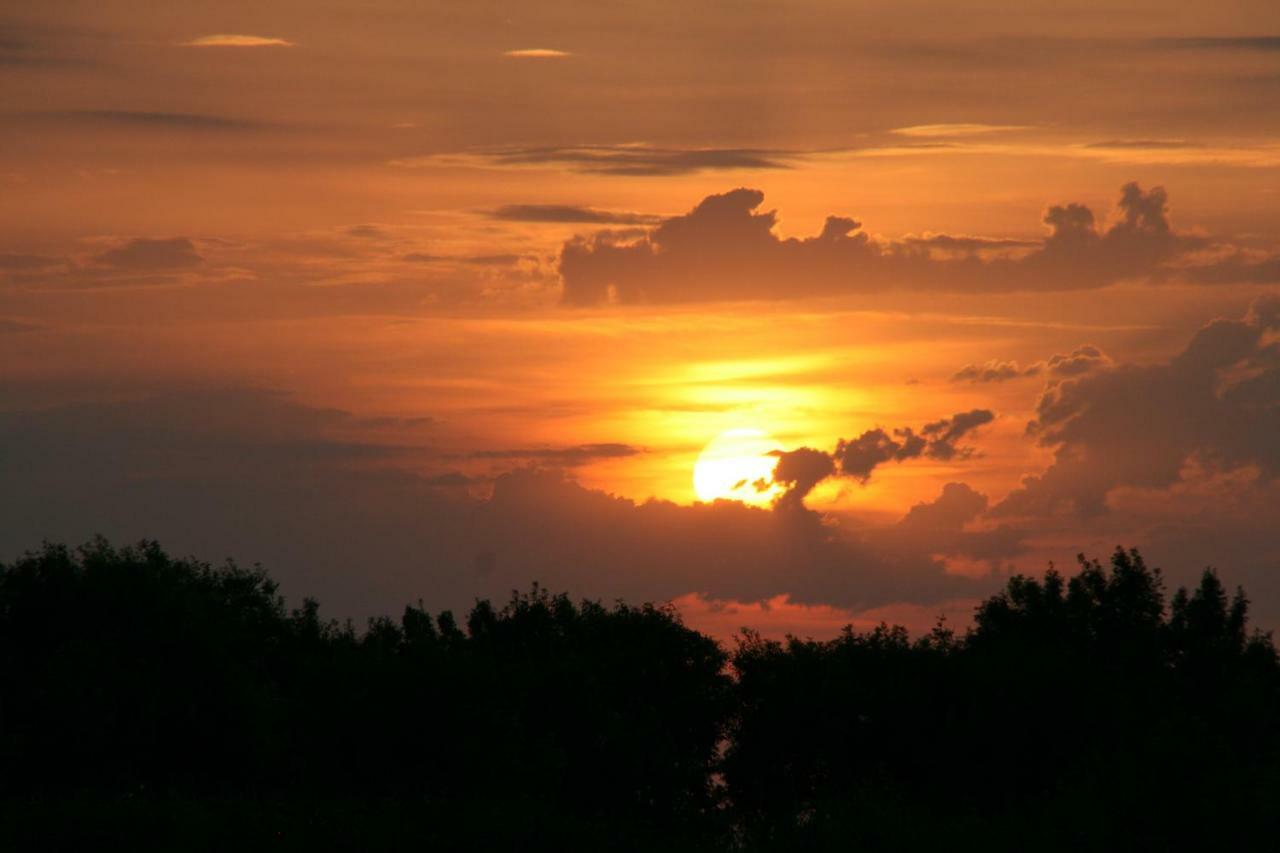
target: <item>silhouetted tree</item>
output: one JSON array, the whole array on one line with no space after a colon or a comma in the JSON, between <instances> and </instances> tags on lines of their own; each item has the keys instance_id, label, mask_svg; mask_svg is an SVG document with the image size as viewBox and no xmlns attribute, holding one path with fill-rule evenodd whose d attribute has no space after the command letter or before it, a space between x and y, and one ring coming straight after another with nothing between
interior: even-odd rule
<instances>
[{"instance_id":1,"label":"silhouetted tree","mask_svg":"<svg viewBox=\"0 0 1280 853\"><path fill-rule=\"evenodd\" d=\"M53 544L0 568L0 848L81 849L129 840L146 846L365 849L413 845L436 849L878 850L977 845L986 850L1242 849L1278 830L1274 804L1280 796L1280 664L1270 636L1248 630L1248 599L1207 570L1194 590L1178 589L1166 608L1161 575L1135 551L1116 550L1107 566L1081 557L1075 575L1018 576L977 607L973 627L959 635L942 624L918 640L888 625L822 642L744 633L731 656L665 607L575 602L536 586L499 607L480 600L462 620L419 603L364 627L324 620L314 600L289 611L264 571L169 558L154 542L118 549L98 539L75 551Z\"/></svg>"}]
</instances>

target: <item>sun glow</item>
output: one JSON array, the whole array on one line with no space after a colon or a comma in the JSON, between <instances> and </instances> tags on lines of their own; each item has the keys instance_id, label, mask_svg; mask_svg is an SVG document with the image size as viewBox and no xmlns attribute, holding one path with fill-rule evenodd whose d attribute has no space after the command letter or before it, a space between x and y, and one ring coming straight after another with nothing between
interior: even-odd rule
<instances>
[{"instance_id":1,"label":"sun glow","mask_svg":"<svg viewBox=\"0 0 1280 853\"><path fill-rule=\"evenodd\" d=\"M726 430L707 444L695 464L693 476L695 492L700 500L708 502L720 499L734 500L753 505L768 506L783 490L772 481L772 473L778 459L770 453L778 447L766 432L751 427Z\"/></svg>"}]
</instances>

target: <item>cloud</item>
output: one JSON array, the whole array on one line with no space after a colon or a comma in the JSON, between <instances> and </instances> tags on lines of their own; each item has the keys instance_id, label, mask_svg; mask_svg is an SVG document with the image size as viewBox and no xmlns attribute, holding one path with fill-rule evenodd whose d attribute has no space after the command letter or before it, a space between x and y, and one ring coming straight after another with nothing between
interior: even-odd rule
<instances>
[{"instance_id":1,"label":"cloud","mask_svg":"<svg viewBox=\"0 0 1280 853\"><path fill-rule=\"evenodd\" d=\"M93 260L100 265L123 270L147 271L189 268L203 263L204 259L197 251L192 241L184 236L164 239L136 238L94 256Z\"/></svg>"},{"instance_id":2,"label":"cloud","mask_svg":"<svg viewBox=\"0 0 1280 853\"><path fill-rule=\"evenodd\" d=\"M387 239L392 235L383 228L379 226L371 224L361 224L348 227L342 231L345 235L362 239L379 240Z\"/></svg>"},{"instance_id":3,"label":"cloud","mask_svg":"<svg viewBox=\"0 0 1280 853\"><path fill-rule=\"evenodd\" d=\"M734 148L665 148L639 144L629 145L591 145L567 147L514 147L456 154L444 154L395 159L390 164L409 168L432 167L463 167L497 169L516 169L557 167L580 173L632 177L674 176L709 171L734 171L790 168L790 163L801 156L794 152L766 149Z\"/></svg>"},{"instance_id":4,"label":"cloud","mask_svg":"<svg viewBox=\"0 0 1280 853\"><path fill-rule=\"evenodd\" d=\"M878 549L887 552L897 550L904 553L921 550L945 558L950 568L953 563L965 574L976 572L976 576L1003 575L1011 568L1008 561L1029 551L1026 532L1006 524L980 526L989 504L988 497L964 483L946 483L936 499L915 504L897 524L870 532L869 538Z\"/></svg>"},{"instance_id":5,"label":"cloud","mask_svg":"<svg viewBox=\"0 0 1280 853\"><path fill-rule=\"evenodd\" d=\"M281 38L239 34L213 34L198 37L186 42L181 42L180 46L203 48L215 48L219 47L230 48L285 47L294 47L294 43Z\"/></svg>"},{"instance_id":6,"label":"cloud","mask_svg":"<svg viewBox=\"0 0 1280 853\"><path fill-rule=\"evenodd\" d=\"M985 257L977 252L937 254L918 241L885 242L873 240L853 217L829 216L820 233L812 237L780 239L774 232L778 219L776 211L760 209L765 195L759 190L742 188L704 198L691 212L667 219L644 236L628 242L609 232L574 238L563 245L559 260L564 302L573 305L749 299L775 299L810 295L898 290L975 292L1044 291L1097 288L1130 278L1149 277L1179 257L1204 245L1204 240L1174 232L1168 219L1166 193L1160 186L1147 190L1132 182L1122 187L1113 224L1100 229L1090 208L1074 203L1049 207L1043 219L1050 233L1032 249L1009 256Z\"/></svg>"},{"instance_id":7,"label":"cloud","mask_svg":"<svg viewBox=\"0 0 1280 853\"><path fill-rule=\"evenodd\" d=\"M1112 362L1110 358L1096 346L1087 344L1081 346L1066 354L1055 354L1043 363L1043 370L1052 376L1059 377L1077 376L1101 367L1109 366Z\"/></svg>"},{"instance_id":8,"label":"cloud","mask_svg":"<svg viewBox=\"0 0 1280 853\"><path fill-rule=\"evenodd\" d=\"M523 466L494 478L488 497L470 494L470 474L434 466L425 449L373 441L361 431L360 418L343 411L303 405L282 394L263 390L191 388L180 393L0 413L0 540L0 559L7 559L45 539L76 542L98 532L123 541L153 535L175 552L263 561L290 596L313 594L341 617L391 612L421 597L436 607L465 607L477 596L502 596L535 580L583 596L663 601L689 593L750 603L787 595L792 602L862 609L904 601L921 604L982 595L992 583L948 575L940 563L917 549L879 553L851 530L823 523L810 513L775 512L727 502L681 506L663 501L637 502L585 488L564 474L562 462L578 453L631 453L625 444L558 448L560 470Z\"/></svg>"},{"instance_id":9,"label":"cloud","mask_svg":"<svg viewBox=\"0 0 1280 853\"><path fill-rule=\"evenodd\" d=\"M450 263L484 267L506 267L513 266L523 261L536 259L531 256L509 253L505 253L481 255L440 255L428 253L414 252L402 256L402 260L417 263Z\"/></svg>"},{"instance_id":10,"label":"cloud","mask_svg":"<svg viewBox=\"0 0 1280 853\"><path fill-rule=\"evenodd\" d=\"M864 484L868 482L874 469L889 462L900 462L923 457L945 461L968 458L973 453L971 448L959 446L958 442L978 428L994 420L994 413L984 409L974 409L926 424L918 432L910 427L895 429L891 433L879 427L864 432L854 439L839 439L833 453L804 447L791 451L778 451L772 480L788 488L778 501L779 509L802 508L803 500L818 483L831 476L845 476Z\"/></svg>"},{"instance_id":11,"label":"cloud","mask_svg":"<svg viewBox=\"0 0 1280 853\"><path fill-rule=\"evenodd\" d=\"M518 49L505 51L503 55L510 58L522 58L545 59L564 58L573 55L566 51L544 48L529 48L527 49Z\"/></svg>"},{"instance_id":12,"label":"cloud","mask_svg":"<svg viewBox=\"0 0 1280 853\"><path fill-rule=\"evenodd\" d=\"M990 360L982 364L967 364L950 377L952 382L988 383L999 382L1035 375L1039 372L1039 366L1033 365L1023 368L1015 361Z\"/></svg>"},{"instance_id":13,"label":"cloud","mask_svg":"<svg viewBox=\"0 0 1280 853\"><path fill-rule=\"evenodd\" d=\"M54 110L22 113L23 117L31 120L118 127L145 130L232 131L261 129L264 125L256 121L206 114L119 110Z\"/></svg>"},{"instance_id":14,"label":"cloud","mask_svg":"<svg viewBox=\"0 0 1280 853\"><path fill-rule=\"evenodd\" d=\"M1211 285L1230 284L1255 284L1280 282L1280 257L1262 256L1252 252L1235 251L1208 263L1184 267L1178 271L1178 277L1191 283Z\"/></svg>"},{"instance_id":15,"label":"cloud","mask_svg":"<svg viewBox=\"0 0 1280 853\"><path fill-rule=\"evenodd\" d=\"M1026 125L994 125L978 123L945 123L943 124L929 124L895 128L889 133L904 136L930 139L944 137L962 137L1002 133L1030 129Z\"/></svg>"},{"instance_id":16,"label":"cloud","mask_svg":"<svg viewBox=\"0 0 1280 853\"><path fill-rule=\"evenodd\" d=\"M993 383L1048 374L1051 381L1057 378L1079 375L1099 367L1112 364L1110 358L1095 345L1085 344L1066 354L1054 354L1049 359L1022 367L1015 361L990 360L982 364L968 364L951 376L951 382Z\"/></svg>"},{"instance_id":17,"label":"cloud","mask_svg":"<svg viewBox=\"0 0 1280 853\"><path fill-rule=\"evenodd\" d=\"M1280 52L1280 36L1229 36L1227 37L1191 37L1167 38L1155 40L1157 44L1174 47L1207 50L1248 51L1263 52Z\"/></svg>"},{"instance_id":18,"label":"cloud","mask_svg":"<svg viewBox=\"0 0 1280 853\"><path fill-rule=\"evenodd\" d=\"M1199 144L1181 140L1133 139L1121 139L1090 143L1083 146L1088 149L1113 149L1122 150L1131 149L1176 150L1202 148Z\"/></svg>"},{"instance_id":19,"label":"cloud","mask_svg":"<svg viewBox=\"0 0 1280 853\"><path fill-rule=\"evenodd\" d=\"M13 253L0 253L0 271L13 272L26 272L54 267L64 263L59 259L40 255Z\"/></svg>"},{"instance_id":20,"label":"cloud","mask_svg":"<svg viewBox=\"0 0 1280 853\"><path fill-rule=\"evenodd\" d=\"M471 452L468 458L477 459L515 459L529 461L540 461L569 466L575 466L600 459L623 458L632 456L645 452L642 448L620 443L595 443L556 448L483 449Z\"/></svg>"},{"instance_id":21,"label":"cloud","mask_svg":"<svg viewBox=\"0 0 1280 853\"><path fill-rule=\"evenodd\" d=\"M1114 364L1083 354L1092 363L1087 373L1047 387L1028 430L1043 446L1054 449L1054 462L1041 474L1028 477L992 513L1004 516L1042 516L1065 510L1087 517L1106 514L1108 494L1120 487L1162 489L1180 483L1185 467L1193 462L1213 470L1255 469L1265 482L1280 476L1280 313L1280 296L1260 298L1245 317L1235 320L1217 319L1200 330L1181 353L1166 362L1147 365ZM1059 362L1060 368L1075 362Z\"/></svg>"},{"instance_id":22,"label":"cloud","mask_svg":"<svg viewBox=\"0 0 1280 853\"><path fill-rule=\"evenodd\" d=\"M772 474L773 481L784 486L786 490L780 499L780 503L785 507L800 508L804 497L808 495L817 484L836 474L835 461L830 454L806 446L792 451L776 451L778 461Z\"/></svg>"},{"instance_id":23,"label":"cloud","mask_svg":"<svg viewBox=\"0 0 1280 853\"><path fill-rule=\"evenodd\" d=\"M501 206L486 213L489 218L505 221L580 224L658 224L664 217L634 212L602 210L585 206L553 204L518 204Z\"/></svg>"},{"instance_id":24,"label":"cloud","mask_svg":"<svg viewBox=\"0 0 1280 853\"><path fill-rule=\"evenodd\" d=\"M0 318L0 335L20 333L34 331L43 327L33 324L19 321Z\"/></svg>"},{"instance_id":25,"label":"cloud","mask_svg":"<svg viewBox=\"0 0 1280 853\"><path fill-rule=\"evenodd\" d=\"M66 51L67 42L84 36L87 32L77 27L6 21L0 23L0 67L39 69L44 68L73 68L93 65L93 61Z\"/></svg>"},{"instance_id":26,"label":"cloud","mask_svg":"<svg viewBox=\"0 0 1280 853\"><path fill-rule=\"evenodd\" d=\"M961 235L930 234L922 236L910 236L903 238L902 242L907 245L958 253L970 253L983 250L1033 248L1040 245L1039 241Z\"/></svg>"}]
</instances>

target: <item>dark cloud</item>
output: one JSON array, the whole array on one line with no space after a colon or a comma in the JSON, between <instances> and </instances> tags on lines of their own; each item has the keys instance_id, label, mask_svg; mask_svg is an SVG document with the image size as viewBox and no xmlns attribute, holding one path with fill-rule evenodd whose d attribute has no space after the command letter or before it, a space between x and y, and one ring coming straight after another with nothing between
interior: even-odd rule
<instances>
[{"instance_id":1,"label":"dark cloud","mask_svg":"<svg viewBox=\"0 0 1280 853\"><path fill-rule=\"evenodd\" d=\"M946 556L987 561L991 572L999 572L1003 562L1026 552L1025 533L1005 524L979 529L966 529L969 525L980 520L988 507L989 499L965 483L947 483L936 500L915 504L897 525L877 534L884 543L895 543L900 548L915 548Z\"/></svg>"},{"instance_id":2,"label":"dark cloud","mask_svg":"<svg viewBox=\"0 0 1280 853\"><path fill-rule=\"evenodd\" d=\"M956 443L967 434L981 426L991 423L995 417L993 412L983 409L975 409L964 413L958 413L952 417L929 423L921 428L921 434L927 441L922 453L926 456L937 459L946 460L966 455L968 450L958 447Z\"/></svg>"},{"instance_id":3,"label":"dark cloud","mask_svg":"<svg viewBox=\"0 0 1280 853\"><path fill-rule=\"evenodd\" d=\"M1046 374L1052 381L1065 377L1080 375L1098 367L1109 365L1112 360L1099 348L1090 344L1085 344L1066 354L1055 354L1046 360L1021 367L1016 361L990 360L982 364L968 364L952 375L951 382L994 383Z\"/></svg>"},{"instance_id":4,"label":"dark cloud","mask_svg":"<svg viewBox=\"0 0 1280 853\"><path fill-rule=\"evenodd\" d=\"M627 242L610 233L572 239L563 246L560 259L564 303L586 305L614 300L626 303L693 301L723 299L773 299L816 294L889 290L985 292L1064 290L1101 287L1127 278L1149 276L1185 251L1202 246L1202 240L1175 233L1168 220L1166 192L1158 186L1146 192L1133 182L1123 186L1113 224L1100 230L1091 209L1077 203L1050 207L1043 218L1051 233L1033 249L1014 256L985 257L975 252L937 254L918 239L885 243L871 240L856 219L830 215L818 236L801 239L776 237L777 212L760 210L764 196L759 190L741 189L707 197L689 213L670 218L643 237ZM935 247L946 241L934 236Z\"/></svg>"},{"instance_id":5,"label":"dark cloud","mask_svg":"<svg viewBox=\"0 0 1280 853\"><path fill-rule=\"evenodd\" d=\"M24 322L0 318L0 335L27 332L38 330L43 327L38 325Z\"/></svg>"},{"instance_id":6,"label":"dark cloud","mask_svg":"<svg viewBox=\"0 0 1280 853\"><path fill-rule=\"evenodd\" d=\"M368 224L361 224L348 227L342 232L348 236L364 239L369 239L380 240L389 238L391 235L384 229L376 225Z\"/></svg>"},{"instance_id":7,"label":"dark cloud","mask_svg":"<svg viewBox=\"0 0 1280 853\"><path fill-rule=\"evenodd\" d=\"M202 263L204 259L197 251L192 241L184 237L162 239L136 238L96 255L93 259L96 263L117 269L143 271L178 269L193 267Z\"/></svg>"},{"instance_id":8,"label":"dark cloud","mask_svg":"<svg viewBox=\"0 0 1280 853\"><path fill-rule=\"evenodd\" d=\"M633 225L658 224L664 217L634 212L602 210L585 206L554 204L516 204L502 206L486 213L490 218L505 221L580 224Z\"/></svg>"},{"instance_id":9,"label":"dark cloud","mask_svg":"<svg viewBox=\"0 0 1280 853\"><path fill-rule=\"evenodd\" d=\"M915 504L899 523L901 527L919 530L960 530L967 523L975 519L987 509L988 498L964 483L947 483L937 500Z\"/></svg>"},{"instance_id":10,"label":"dark cloud","mask_svg":"<svg viewBox=\"0 0 1280 853\"><path fill-rule=\"evenodd\" d=\"M570 466L579 465L599 459L629 457L645 452L642 448L620 443L595 443L556 448L483 449L470 453L469 457L475 459L513 459L531 461L541 461Z\"/></svg>"},{"instance_id":11,"label":"dark cloud","mask_svg":"<svg viewBox=\"0 0 1280 853\"><path fill-rule=\"evenodd\" d=\"M57 266L64 262L56 258L30 254L8 253L0 253L0 271L17 272L27 272L37 270L46 269Z\"/></svg>"},{"instance_id":12,"label":"dark cloud","mask_svg":"<svg viewBox=\"0 0 1280 853\"><path fill-rule=\"evenodd\" d=\"M962 235L931 234L923 236L912 236L904 238L902 242L907 245L960 253L1002 249L1033 248L1041 244L1037 241Z\"/></svg>"},{"instance_id":13,"label":"dark cloud","mask_svg":"<svg viewBox=\"0 0 1280 853\"><path fill-rule=\"evenodd\" d=\"M459 264L482 267L504 267L513 266L525 260L535 260L532 256L523 255L512 253L505 253L474 255L442 255L416 252L403 255L402 260L417 263L442 263Z\"/></svg>"},{"instance_id":14,"label":"dark cloud","mask_svg":"<svg viewBox=\"0 0 1280 853\"><path fill-rule=\"evenodd\" d=\"M1210 263L1188 267L1179 271L1179 276L1192 283L1213 285L1222 284L1266 284L1280 282L1280 257L1259 257L1255 254L1249 253L1237 252Z\"/></svg>"},{"instance_id":15,"label":"dark cloud","mask_svg":"<svg viewBox=\"0 0 1280 853\"><path fill-rule=\"evenodd\" d=\"M1130 149L1161 150L1177 150L1198 148L1202 145L1181 140L1135 139L1120 139L1089 143L1083 147L1090 149L1104 149L1123 150Z\"/></svg>"},{"instance_id":16,"label":"dark cloud","mask_svg":"<svg viewBox=\"0 0 1280 853\"><path fill-rule=\"evenodd\" d=\"M1109 365L1096 358L1086 374L1049 386L1038 403L1036 417L1028 429L1043 446L1055 448L1054 462L1044 473L1029 477L992 512L1002 515L1045 515L1064 509L1091 517L1106 512L1108 494L1117 487L1166 488L1180 482L1185 465L1193 461L1219 471L1252 466L1265 481L1280 476L1280 342L1280 296L1260 299L1242 320L1214 320L1195 335L1183 352L1167 362L1148 365Z\"/></svg>"},{"instance_id":17,"label":"dark cloud","mask_svg":"<svg viewBox=\"0 0 1280 853\"><path fill-rule=\"evenodd\" d=\"M360 419L343 411L305 406L273 391L199 390L114 403L91 403L0 413L0 554L6 560L45 539L76 542L98 532L119 540L156 536L174 552L262 561L282 582L287 595L316 594L331 614L359 616L393 610L421 597L436 607L465 606L477 596L503 596L536 580L577 595L662 601L694 591L720 598L759 602L786 593L794 600L857 607L904 601L926 603L982 594L990 585L947 575L941 564L919 549L875 550L852 532L824 523L811 513L774 512L730 502L681 506L662 501L636 502L584 488L559 471L524 466L495 478L488 498L471 495L468 476L454 470L416 476L410 448L373 443L355 431ZM600 445L594 452L626 453L626 445Z\"/></svg>"},{"instance_id":18,"label":"dark cloud","mask_svg":"<svg viewBox=\"0 0 1280 853\"><path fill-rule=\"evenodd\" d=\"M1280 36L1232 36L1228 37L1188 37L1157 39L1158 44L1181 48L1212 50L1280 52Z\"/></svg>"},{"instance_id":19,"label":"dark cloud","mask_svg":"<svg viewBox=\"0 0 1280 853\"><path fill-rule=\"evenodd\" d=\"M967 364L950 377L952 382L989 383L1006 381L1019 378L1033 376L1039 374L1039 366L1034 364L1023 368L1015 361L990 360L982 364Z\"/></svg>"},{"instance_id":20,"label":"dark cloud","mask_svg":"<svg viewBox=\"0 0 1280 853\"><path fill-rule=\"evenodd\" d=\"M787 490L780 500L780 504L789 508L799 508L802 504L803 500L816 485L836 473L835 462L830 454L806 446L793 451L776 451L778 461L773 472L773 481L785 486Z\"/></svg>"},{"instance_id":21,"label":"dark cloud","mask_svg":"<svg viewBox=\"0 0 1280 853\"><path fill-rule=\"evenodd\" d=\"M971 451L956 444L967 434L995 419L990 410L975 409L927 424L917 433L911 428L894 429L891 435L881 428L872 429L851 440L840 439L833 455L840 474L865 483L875 468L890 461L899 462L921 457L948 460L967 457Z\"/></svg>"},{"instance_id":22,"label":"dark cloud","mask_svg":"<svg viewBox=\"0 0 1280 853\"><path fill-rule=\"evenodd\" d=\"M864 432L854 439L840 439L831 454L805 446L793 451L779 451L772 481L788 487L778 501L779 508L802 508L803 500L818 483L830 476L842 476L866 483L876 467L891 462L900 462L922 457L944 460L968 458L973 450L958 444L965 436L995 419L994 412L982 409L974 409L926 424L918 432L910 427L892 430L892 434L879 427Z\"/></svg>"},{"instance_id":23,"label":"dark cloud","mask_svg":"<svg viewBox=\"0 0 1280 853\"><path fill-rule=\"evenodd\" d=\"M676 176L708 171L786 169L800 154L781 150L741 148L676 148L641 145L585 145L566 147L513 147L473 153L467 156L485 166L558 166L580 173L630 177ZM398 161L408 165L415 165L417 160Z\"/></svg>"},{"instance_id":24,"label":"dark cloud","mask_svg":"<svg viewBox=\"0 0 1280 853\"><path fill-rule=\"evenodd\" d=\"M1054 377L1064 377L1077 376L1100 367L1111 365L1111 359L1097 346L1087 344L1081 346L1066 354L1055 354L1042 364L1045 372Z\"/></svg>"},{"instance_id":25,"label":"dark cloud","mask_svg":"<svg viewBox=\"0 0 1280 853\"><path fill-rule=\"evenodd\" d=\"M77 52L72 42L83 39L89 33L81 28L9 21L0 23L0 68L23 68L28 69L85 67L96 64Z\"/></svg>"},{"instance_id":26,"label":"dark cloud","mask_svg":"<svg viewBox=\"0 0 1280 853\"><path fill-rule=\"evenodd\" d=\"M474 483L477 479L457 471L449 471L424 477L424 481L428 486L448 488L459 488L468 486Z\"/></svg>"},{"instance_id":27,"label":"dark cloud","mask_svg":"<svg viewBox=\"0 0 1280 853\"><path fill-rule=\"evenodd\" d=\"M30 121L139 129L201 131L245 131L262 129L266 126L258 121L207 114L119 110L59 110L21 113L20 117Z\"/></svg>"}]
</instances>

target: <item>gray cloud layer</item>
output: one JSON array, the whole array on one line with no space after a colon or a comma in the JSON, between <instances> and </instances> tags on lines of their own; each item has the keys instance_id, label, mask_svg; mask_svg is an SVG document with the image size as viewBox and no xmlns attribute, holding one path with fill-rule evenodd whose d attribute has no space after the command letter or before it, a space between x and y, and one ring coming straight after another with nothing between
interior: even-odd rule
<instances>
[{"instance_id":1,"label":"gray cloud layer","mask_svg":"<svg viewBox=\"0 0 1280 853\"><path fill-rule=\"evenodd\" d=\"M774 512L727 502L687 507L656 500L641 504L583 488L557 471L523 467L498 476L487 499L467 494L468 478L453 470L417 475L406 462L413 449L353 438L361 420L339 410L312 408L272 392L226 389L193 391L115 403L91 403L0 414L0 553L8 558L46 538L73 542L99 532L121 540L154 535L178 552L263 560L294 594L315 593L334 611L356 615L392 610L422 596L436 606L465 606L475 595L501 596L536 579L577 594L662 600L694 591L718 598L755 601L788 592L795 600L858 607L901 601L929 603L975 594L990 584L948 575L928 551L889 541L878 547L825 525L812 513Z\"/></svg>"}]
</instances>

